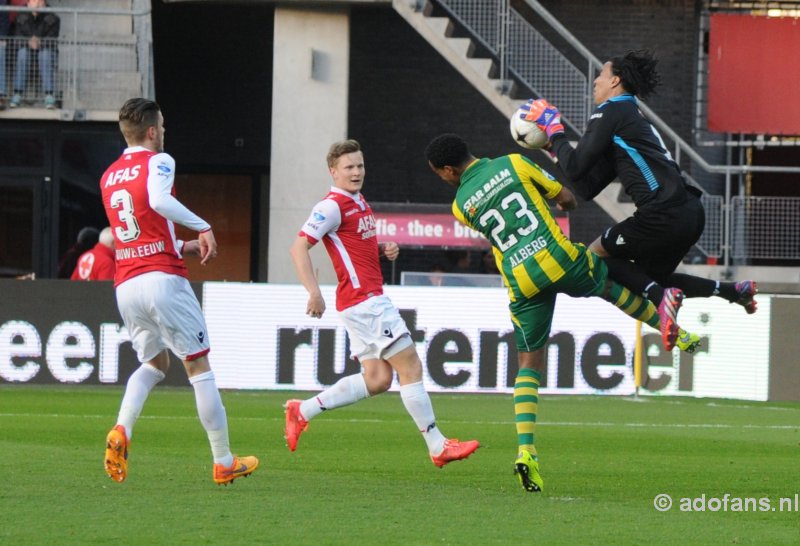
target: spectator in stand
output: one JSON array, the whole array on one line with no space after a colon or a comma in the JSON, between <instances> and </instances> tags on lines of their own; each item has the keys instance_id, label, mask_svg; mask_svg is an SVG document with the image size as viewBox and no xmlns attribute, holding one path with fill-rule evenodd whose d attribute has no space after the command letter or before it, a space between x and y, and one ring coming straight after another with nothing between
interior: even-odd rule
<instances>
[{"instance_id":1,"label":"spectator in stand","mask_svg":"<svg viewBox=\"0 0 800 546\"><path fill-rule=\"evenodd\" d=\"M481 260L482 268L481 272L484 274L499 275L500 273L497 266L497 259L494 254L492 250L486 250L482 255Z\"/></svg>"},{"instance_id":2,"label":"spectator in stand","mask_svg":"<svg viewBox=\"0 0 800 546\"><path fill-rule=\"evenodd\" d=\"M451 273L469 274L477 272L472 268L472 253L468 250L460 250L456 251L452 251L448 252L448 256L452 264Z\"/></svg>"},{"instance_id":3,"label":"spectator in stand","mask_svg":"<svg viewBox=\"0 0 800 546\"><path fill-rule=\"evenodd\" d=\"M46 109L54 109L56 105L56 99L54 94L55 66L57 51L57 40L60 30L60 19L55 13L41 13L35 11L18 13L14 27L14 36L28 39L18 41L14 81L14 94L11 99L10 108L19 107L22 99L22 95L26 90L28 66L32 52L36 52L41 80L42 90L45 95L44 101ZM27 6L32 9L40 9L46 6L46 0L28 0Z\"/></svg>"},{"instance_id":4,"label":"spectator in stand","mask_svg":"<svg viewBox=\"0 0 800 546\"><path fill-rule=\"evenodd\" d=\"M427 279L428 283L422 283L423 285L427 284L433 286L442 286L443 284L444 278L442 274L446 273L446 269L441 263L437 262L429 270L430 274Z\"/></svg>"},{"instance_id":5,"label":"spectator in stand","mask_svg":"<svg viewBox=\"0 0 800 546\"><path fill-rule=\"evenodd\" d=\"M77 237L76 243L67 250L60 260L57 278L69 279L74 271L80 256L95 246L99 239L99 231L95 228L86 226L80 230Z\"/></svg>"},{"instance_id":6,"label":"spectator in stand","mask_svg":"<svg viewBox=\"0 0 800 546\"><path fill-rule=\"evenodd\" d=\"M110 227L106 227L100 233L98 242L92 249L83 253L78 260L77 265L72 273L71 280L97 281L106 280L113 280L116 267L114 249L114 237Z\"/></svg>"},{"instance_id":7,"label":"spectator in stand","mask_svg":"<svg viewBox=\"0 0 800 546\"><path fill-rule=\"evenodd\" d=\"M10 27L9 12L1 11L0 14L0 110L5 110L7 106L6 89L6 50L8 43L6 39L10 33ZM8 0L0 0L0 6L6 6Z\"/></svg>"},{"instance_id":8,"label":"spectator in stand","mask_svg":"<svg viewBox=\"0 0 800 546\"><path fill-rule=\"evenodd\" d=\"M26 7L28 0L7 0L7 5L13 6ZM9 12L10 27L13 29L14 24L19 12L15 11Z\"/></svg>"}]
</instances>

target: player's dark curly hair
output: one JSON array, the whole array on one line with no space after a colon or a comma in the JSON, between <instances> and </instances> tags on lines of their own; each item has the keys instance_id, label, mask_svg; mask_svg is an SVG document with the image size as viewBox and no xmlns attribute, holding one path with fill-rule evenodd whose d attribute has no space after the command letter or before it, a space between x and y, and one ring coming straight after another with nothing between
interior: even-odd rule
<instances>
[{"instance_id":1,"label":"player's dark curly hair","mask_svg":"<svg viewBox=\"0 0 800 546\"><path fill-rule=\"evenodd\" d=\"M460 167L472 157L467 144L460 136L451 133L447 133L438 136L431 141L426 149L426 159L435 167L440 169L446 166L456 167Z\"/></svg>"},{"instance_id":2,"label":"player's dark curly hair","mask_svg":"<svg viewBox=\"0 0 800 546\"><path fill-rule=\"evenodd\" d=\"M661 79L655 68L658 62L653 51L646 49L629 51L623 56L612 57L611 62L612 73L620 78L623 88L633 94L645 99L654 92L656 87L660 85Z\"/></svg>"}]
</instances>

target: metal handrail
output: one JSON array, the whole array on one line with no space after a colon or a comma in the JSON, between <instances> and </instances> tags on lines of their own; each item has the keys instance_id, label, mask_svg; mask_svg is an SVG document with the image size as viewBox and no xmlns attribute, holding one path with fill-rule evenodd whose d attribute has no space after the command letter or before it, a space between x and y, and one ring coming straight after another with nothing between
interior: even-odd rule
<instances>
[{"instance_id":1,"label":"metal handrail","mask_svg":"<svg viewBox=\"0 0 800 546\"><path fill-rule=\"evenodd\" d=\"M800 167L774 166L722 165L713 165L709 163L701 156L670 127L651 109L644 102L639 101L640 108L661 133L667 135L676 146L676 157L680 152L684 153L699 166L708 173L729 175L753 172L767 172L800 173ZM597 58L548 11L537 0L525 0L526 4L532 9L546 22L596 69L600 69L603 63Z\"/></svg>"},{"instance_id":2,"label":"metal handrail","mask_svg":"<svg viewBox=\"0 0 800 546\"><path fill-rule=\"evenodd\" d=\"M123 10L115 9L107 10L94 8L78 7L59 7L57 8L51 7L31 8L26 6L6 5L0 7L0 11L12 12L16 13L23 12L52 13L58 14L63 13L86 14L101 15L123 15L142 16L151 14L151 9L129 10Z\"/></svg>"},{"instance_id":3,"label":"metal handrail","mask_svg":"<svg viewBox=\"0 0 800 546\"><path fill-rule=\"evenodd\" d=\"M651 109L645 103L640 101L640 109L660 132L668 137L674 144L674 154L676 161L680 164L681 152L687 155L699 168L708 173L723 174L725 178L725 192L723 210L723 235L724 265L727 271L731 264L733 251L732 216L732 176L758 172L767 173L800 173L800 167L780 166L726 165L712 165L707 161L686 142ZM602 66L599 60L551 14L537 0L525 0L526 4L532 9L581 55L597 70Z\"/></svg>"}]
</instances>

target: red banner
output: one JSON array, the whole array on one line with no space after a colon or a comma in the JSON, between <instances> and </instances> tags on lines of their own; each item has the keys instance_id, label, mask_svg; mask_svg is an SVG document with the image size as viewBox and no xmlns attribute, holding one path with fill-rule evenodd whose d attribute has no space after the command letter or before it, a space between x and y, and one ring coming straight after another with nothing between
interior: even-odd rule
<instances>
[{"instance_id":1,"label":"red banner","mask_svg":"<svg viewBox=\"0 0 800 546\"><path fill-rule=\"evenodd\" d=\"M376 227L379 241L395 241L399 246L414 247L478 248L483 249L489 248L490 244L482 235L458 222L451 214L441 213L379 212L375 212L376 220ZM556 218L557 222L566 235L569 236L569 225L567 216Z\"/></svg>"},{"instance_id":2,"label":"red banner","mask_svg":"<svg viewBox=\"0 0 800 546\"><path fill-rule=\"evenodd\" d=\"M800 65L797 55L800 50L800 20L788 17L784 18L731 14L712 14L710 20L708 114L708 127L710 131L721 132L778 135L800 135Z\"/></svg>"}]
</instances>

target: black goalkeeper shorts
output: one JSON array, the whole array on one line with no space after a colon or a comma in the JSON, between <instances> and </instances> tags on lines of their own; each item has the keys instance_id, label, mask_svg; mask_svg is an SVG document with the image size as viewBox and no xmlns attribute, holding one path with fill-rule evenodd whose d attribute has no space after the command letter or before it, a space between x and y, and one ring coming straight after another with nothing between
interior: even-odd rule
<instances>
[{"instance_id":1,"label":"black goalkeeper shorts","mask_svg":"<svg viewBox=\"0 0 800 546\"><path fill-rule=\"evenodd\" d=\"M645 207L636 211L633 216L609 228L601 237L602 246L613 257L630 260L640 265L646 274L660 283L672 274L691 248L702 235L705 224L705 212L699 198L691 194L686 203L679 206L658 210L652 210Z\"/></svg>"}]
</instances>

